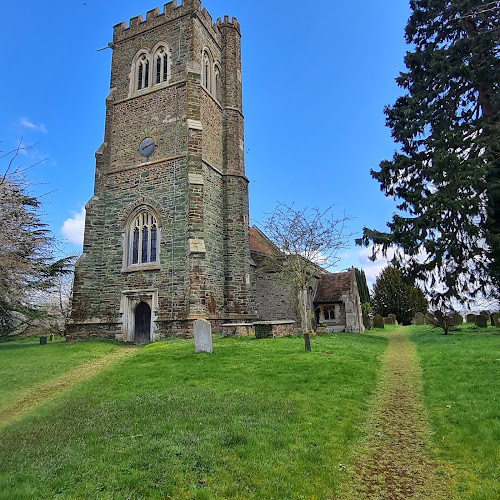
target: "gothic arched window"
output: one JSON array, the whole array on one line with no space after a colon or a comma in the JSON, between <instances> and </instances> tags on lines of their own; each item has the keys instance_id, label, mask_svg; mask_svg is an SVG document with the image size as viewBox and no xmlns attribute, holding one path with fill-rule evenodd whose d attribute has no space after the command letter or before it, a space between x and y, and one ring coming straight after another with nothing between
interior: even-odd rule
<instances>
[{"instance_id":1,"label":"gothic arched window","mask_svg":"<svg viewBox=\"0 0 500 500\"><path fill-rule=\"evenodd\" d=\"M215 96L218 101L221 101L221 84L220 69L217 63L214 67L214 74L215 92Z\"/></svg>"},{"instance_id":2,"label":"gothic arched window","mask_svg":"<svg viewBox=\"0 0 500 500\"><path fill-rule=\"evenodd\" d=\"M126 234L126 251L125 262L127 267L128 266L154 263L158 262L159 234L159 230L157 217L147 208L136 213L129 222Z\"/></svg>"},{"instance_id":3,"label":"gothic arched window","mask_svg":"<svg viewBox=\"0 0 500 500\"><path fill-rule=\"evenodd\" d=\"M154 75L154 85L165 83L169 80L170 74L170 61L168 51L164 45L160 45L155 51L153 55L153 59L154 69L153 73Z\"/></svg>"},{"instance_id":4,"label":"gothic arched window","mask_svg":"<svg viewBox=\"0 0 500 500\"><path fill-rule=\"evenodd\" d=\"M202 83L203 85L209 93L212 93L212 59L208 51L204 49L202 59Z\"/></svg>"},{"instance_id":5,"label":"gothic arched window","mask_svg":"<svg viewBox=\"0 0 500 500\"><path fill-rule=\"evenodd\" d=\"M149 59L147 53L142 53L137 60L136 67L136 86L135 90L138 91L149 87Z\"/></svg>"}]
</instances>

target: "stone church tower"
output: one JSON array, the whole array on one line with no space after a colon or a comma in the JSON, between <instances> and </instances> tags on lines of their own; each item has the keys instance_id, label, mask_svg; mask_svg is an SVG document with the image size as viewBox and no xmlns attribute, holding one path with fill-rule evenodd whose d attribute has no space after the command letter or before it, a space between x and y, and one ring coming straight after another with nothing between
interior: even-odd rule
<instances>
[{"instance_id":1,"label":"stone church tower","mask_svg":"<svg viewBox=\"0 0 500 500\"><path fill-rule=\"evenodd\" d=\"M87 204L83 253L76 264L69 340L93 335L137 342L148 342L170 335L189 335L194 319L207 318L217 327L223 322L255 320L255 292L251 277L248 223L248 181L245 177L241 80L240 27L235 18L219 20L214 24L199 0L184 0L179 7L175 0L165 5L161 13L158 8L148 12L145 21L139 16L114 27L110 93L107 99L104 141L96 153L95 192Z\"/></svg>"}]
</instances>

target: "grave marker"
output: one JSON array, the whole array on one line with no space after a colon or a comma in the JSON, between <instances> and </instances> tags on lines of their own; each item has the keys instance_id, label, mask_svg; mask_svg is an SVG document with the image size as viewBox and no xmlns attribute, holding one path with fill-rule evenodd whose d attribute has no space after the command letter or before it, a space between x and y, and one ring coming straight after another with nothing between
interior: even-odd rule
<instances>
[{"instance_id":1,"label":"grave marker","mask_svg":"<svg viewBox=\"0 0 500 500\"><path fill-rule=\"evenodd\" d=\"M212 353L212 341L211 324L206 320L202 319L194 320L194 335L195 353L202 353L200 352Z\"/></svg>"}]
</instances>

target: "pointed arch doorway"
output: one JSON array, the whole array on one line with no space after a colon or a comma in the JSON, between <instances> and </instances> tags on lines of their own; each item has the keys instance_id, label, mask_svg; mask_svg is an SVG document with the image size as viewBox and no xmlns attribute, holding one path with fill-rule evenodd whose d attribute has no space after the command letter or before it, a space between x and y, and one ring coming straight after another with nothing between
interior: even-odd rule
<instances>
[{"instance_id":1,"label":"pointed arch doorway","mask_svg":"<svg viewBox=\"0 0 500 500\"><path fill-rule=\"evenodd\" d=\"M134 343L139 344L149 343L151 339L150 337L151 327L151 309L149 305L142 301L135 307L134 318Z\"/></svg>"},{"instance_id":2,"label":"pointed arch doorway","mask_svg":"<svg viewBox=\"0 0 500 500\"><path fill-rule=\"evenodd\" d=\"M117 340L136 343L148 343L158 339L156 332L158 327L156 321L158 310L158 290L151 288L149 289L127 290L122 291L120 310L122 317L121 333L116 336Z\"/></svg>"}]
</instances>

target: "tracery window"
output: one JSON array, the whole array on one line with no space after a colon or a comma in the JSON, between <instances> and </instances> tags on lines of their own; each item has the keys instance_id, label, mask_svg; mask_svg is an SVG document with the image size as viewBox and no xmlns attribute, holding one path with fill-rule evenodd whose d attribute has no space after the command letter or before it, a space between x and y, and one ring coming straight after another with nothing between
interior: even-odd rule
<instances>
[{"instance_id":1,"label":"tracery window","mask_svg":"<svg viewBox=\"0 0 500 500\"><path fill-rule=\"evenodd\" d=\"M129 226L128 247L128 252L127 265L131 265L153 263L158 261L158 223L156 217L148 210L142 210L134 216Z\"/></svg>"},{"instance_id":2,"label":"tracery window","mask_svg":"<svg viewBox=\"0 0 500 500\"><path fill-rule=\"evenodd\" d=\"M167 83L171 77L170 69L171 61L170 50L168 46L165 42L161 42L151 49L141 48L134 57L130 74L129 95L132 96L137 93L141 93L156 86Z\"/></svg>"},{"instance_id":3,"label":"tracery window","mask_svg":"<svg viewBox=\"0 0 500 500\"><path fill-rule=\"evenodd\" d=\"M154 58L154 65L155 85L158 84L167 82L169 78L169 61L168 54L167 50L165 46L161 46L155 51Z\"/></svg>"},{"instance_id":4,"label":"tracery window","mask_svg":"<svg viewBox=\"0 0 500 500\"><path fill-rule=\"evenodd\" d=\"M327 320L334 320L335 318L335 307L333 306L328 306L324 308L324 319Z\"/></svg>"},{"instance_id":5,"label":"tracery window","mask_svg":"<svg viewBox=\"0 0 500 500\"><path fill-rule=\"evenodd\" d=\"M202 82L204 86L208 92L212 93L212 61L210 55L207 50L204 50L202 60Z\"/></svg>"},{"instance_id":6,"label":"tracery window","mask_svg":"<svg viewBox=\"0 0 500 500\"><path fill-rule=\"evenodd\" d=\"M137 82L136 90L141 90L147 88L149 85L149 59L147 54L143 53L139 58L137 62L136 69L137 73L136 78L136 84Z\"/></svg>"}]
</instances>

